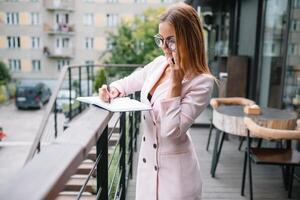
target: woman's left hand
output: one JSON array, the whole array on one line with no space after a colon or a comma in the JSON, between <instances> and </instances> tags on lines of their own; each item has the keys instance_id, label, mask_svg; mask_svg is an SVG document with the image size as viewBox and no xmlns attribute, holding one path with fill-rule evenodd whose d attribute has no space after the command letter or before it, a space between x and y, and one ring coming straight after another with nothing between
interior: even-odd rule
<instances>
[{"instance_id":1,"label":"woman's left hand","mask_svg":"<svg viewBox=\"0 0 300 200\"><path fill-rule=\"evenodd\" d=\"M183 70L174 59L174 63L172 60L174 58L168 58L168 62L171 69L171 83L169 91L167 97L171 98L172 97L176 97L181 95L182 83L182 81L184 77L184 72Z\"/></svg>"},{"instance_id":2,"label":"woman's left hand","mask_svg":"<svg viewBox=\"0 0 300 200\"><path fill-rule=\"evenodd\" d=\"M177 84L181 83L184 77L184 72L183 70L175 60L175 58L168 58L168 62L171 68L171 76L173 81L172 82L173 84Z\"/></svg>"}]
</instances>

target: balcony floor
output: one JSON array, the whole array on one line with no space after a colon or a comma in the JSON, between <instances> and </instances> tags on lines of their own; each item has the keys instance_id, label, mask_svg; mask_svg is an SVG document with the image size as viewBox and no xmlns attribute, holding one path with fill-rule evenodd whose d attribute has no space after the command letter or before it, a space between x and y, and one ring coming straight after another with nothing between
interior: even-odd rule
<instances>
[{"instance_id":1,"label":"balcony floor","mask_svg":"<svg viewBox=\"0 0 300 200\"><path fill-rule=\"evenodd\" d=\"M224 142L219 164L216 173L216 177L212 178L210 175L210 168L213 149L214 137L213 133L209 153L205 150L208 133L208 128L192 128L190 130L199 160L201 168L203 184L203 189L202 200L220 200L218 199L227 200L245 200L249 198L248 191L248 184L246 180L245 197L240 196L240 192L242 172L244 153L237 150L239 142L237 139L232 139ZM259 200L271 200L269 199L283 200L287 199L287 191L284 190L281 169L277 166L257 165L253 164L253 172L254 199ZM127 192L127 200L135 200L136 166L137 158L138 154L136 153L134 157L134 174L133 179L129 181L129 186ZM292 199L300 199L300 183L295 178L293 189ZM142 134L138 135L140 139Z\"/></svg>"}]
</instances>

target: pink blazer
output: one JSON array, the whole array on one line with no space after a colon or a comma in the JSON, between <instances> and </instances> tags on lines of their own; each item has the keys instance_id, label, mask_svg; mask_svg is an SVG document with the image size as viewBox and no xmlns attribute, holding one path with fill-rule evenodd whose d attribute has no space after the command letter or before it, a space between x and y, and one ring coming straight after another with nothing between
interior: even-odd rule
<instances>
[{"instance_id":1,"label":"pink blazer","mask_svg":"<svg viewBox=\"0 0 300 200\"><path fill-rule=\"evenodd\" d=\"M168 63L164 56L160 56L140 70L133 73L127 77L112 83L111 86L115 87L120 91L122 95L127 95L136 91L141 91L141 101L148 104L152 105L153 110L142 112L141 130L143 134L138 163L138 167L136 187L136 200L196 200L201 199L201 195L202 185L199 165L191 138L188 130L194 121L205 108L208 104L211 96L214 80L212 76L206 75L201 75L197 76L191 80L183 80L183 85L181 95L182 96L166 99L167 92L171 81L167 80L157 87L150 102L146 97L163 72Z\"/></svg>"}]
</instances>

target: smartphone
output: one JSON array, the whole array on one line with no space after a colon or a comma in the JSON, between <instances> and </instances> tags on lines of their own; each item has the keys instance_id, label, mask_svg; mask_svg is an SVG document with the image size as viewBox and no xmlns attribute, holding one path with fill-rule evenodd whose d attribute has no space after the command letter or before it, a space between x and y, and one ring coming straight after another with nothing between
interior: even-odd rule
<instances>
[{"instance_id":1,"label":"smartphone","mask_svg":"<svg viewBox=\"0 0 300 200\"><path fill-rule=\"evenodd\" d=\"M175 64L174 58L171 59L173 64Z\"/></svg>"}]
</instances>

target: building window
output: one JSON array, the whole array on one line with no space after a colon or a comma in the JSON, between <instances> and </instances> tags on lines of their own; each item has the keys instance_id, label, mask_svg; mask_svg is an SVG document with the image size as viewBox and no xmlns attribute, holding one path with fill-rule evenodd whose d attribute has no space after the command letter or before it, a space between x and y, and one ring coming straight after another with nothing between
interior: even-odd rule
<instances>
[{"instance_id":1,"label":"building window","mask_svg":"<svg viewBox=\"0 0 300 200\"><path fill-rule=\"evenodd\" d=\"M19 59L9 59L9 67L10 71L15 72L20 72L21 70L21 60Z\"/></svg>"},{"instance_id":2,"label":"building window","mask_svg":"<svg viewBox=\"0 0 300 200\"><path fill-rule=\"evenodd\" d=\"M20 48L20 37L10 36L7 37L8 44L8 48Z\"/></svg>"},{"instance_id":3,"label":"building window","mask_svg":"<svg viewBox=\"0 0 300 200\"><path fill-rule=\"evenodd\" d=\"M113 47L113 41L109 38L107 38L106 48L107 50L111 50Z\"/></svg>"},{"instance_id":4,"label":"building window","mask_svg":"<svg viewBox=\"0 0 300 200\"><path fill-rule=\"evenodd\" d=\"M32 49L39 49L40 47L40 38L38 37L33 37L31 38L32 40Z\"/></svg>"},{"instance_id":5,"label":"building window","mask_svg":"<svg viewBox=\"0 0 300 200\"><path fill-rule=\"evenodd\" d=\"M114 27L118 25L119 19L117 18L119 18L118 14L107 14L107 26L110 27Z\"/></svg>"},{"instance_id":6,"label":"building window","mask_svg":"<svg viewBox=\"0 0 300 200\"><path fill-rule=\"evenodd\" d=\"M31 20L29 21L31 21L31 25L39 25L40 22L39 17L39 13L33 12L32 12L30 16L31 16Z\"/></svg>"},{"instance_id":7,"label":"building window","mask_svg":"<svg viewBox=\"0 0 300 200\"><path fill-rule=\"evenodd\" d=\"M70 40L69 38L65 38L59 37L61 38L57 38L56 41L56 48L69 48L70 44L69 46Z\"/></svg>"},{"instance_id":8,"label":"building window","mask_svg":"<svg viewBox=\"0 0 300 200\"><path fill-rule=\"evenodd\" d=\"M276 45L277 44L273 43L271 45L271 50L272 54L276 53Z\"/></svg>"},{"instance_id":9,"label":"building window","mask_svg":"<svg viewBox=\"0 0 300 200\"><path fill-rule=\"evenodd\" d=\"M294 0L294 8L300 8L300 0Z\"/></svg>"},{"instance_id":10,"label":"building window","mask_svg":"<svg viewBox=\"0 0 300 200\"><path fill-rule=\"evenodd\" d=\"M106 0L108 4L109 3L118 3L118 0Z\"/></svg>"},{"instance_id":11,"label":"building window","mask_svg":"<svg viewBox=\"0 0 300 200\"><path fill-rule=\"evenodd\" d=\"M56 32L57 31L68 32L70 30L70 26L68 25L69 21L69 14L67 13L58 13L55 15L55 19L56 23L54 28Z\"/></svg>"},{"instance_id":12,"label":"building window","mask_svg":"<svg viewBox=\"0 0 300 200\"><path fill-rule=\"evenodd\" d=\"M91 26L94 25L94 14L92 13L85 13L83 17L83 24L87 26Z\"/></svg>"},{"instance_id":13,"label":"building window","mask_svg":"<svg viewBox=\"0 0 300 200\"><path fill-rule=\"evenodd\" d=\"M67 66L65 65L69 66L70 64L70 60L66 59L62 59L64 60L58 60L57 63L57 70L59 71L64 67L62 66Z\"/></svg>"},{"instance_id":14,"label":"building window","mask_svg":"<svg viewBox=\"0 0 300 200\"><path fill-rule=\"evenodd\" d=\"M67 13L57 13L55 16L56 24L59 24L57 25L62 24L68 24L69 22L69 14Z\"/></svg>"},{"instance_id":15,"label":"building window","mask_svg":"<svg viewBox=\"0 0 300 200\"><path fill-rule=\"evenodd\" d=\"M88 38L85 38L85 48L88 49L93 49L94 47L94 38L90 37L86 37Z\"/></svg>"},{"instance_id":16,"label":"building window","mask_svg":"<svg viewBox=\"0 0 300 200\"><path fill-rule=\"evenodd\" d=\"M297 45L294 43L289 43L288 46L288 55L297 55Z\"/></svg>"},{"instance_id":17,"label":"building window","mask_svg":"<svg viewBox=\"0 0 300 200\"><path fill-rule=\"evenodd\" d=\"M147 3L147 1L145 0L134 0L135 3Z\"/></svg>"},{"instance_id":18,"label":"building window","mask_svg":"<svg viewBox=\"0 0 300 200\"><path fill-rule=\"evenodd\" d=\"M300 31L300 20L294 19L291 21L291 27L290 25L291 31L297 32L295 31Z\"/></svg>"},{"instance_id":19,"label":"building window","mask_svg":"<svg viewBox=\"0 0 300 200\"><path fill-rule=\"evenodd\" d=\"M6 24L11 25L15 25L19 24L19 13L15 12L10 12L6 13Z\"/></svg>"},{"instance_id":20,"label":"building window","mask_svg":"<svg viewBox=\"0 0 300 200\"><path fill-rule=\"evenodd\" d=\"M32 60L32 71L38 72L41 71L41 61L39 60Z\"/></svg>"}]
</instances>

